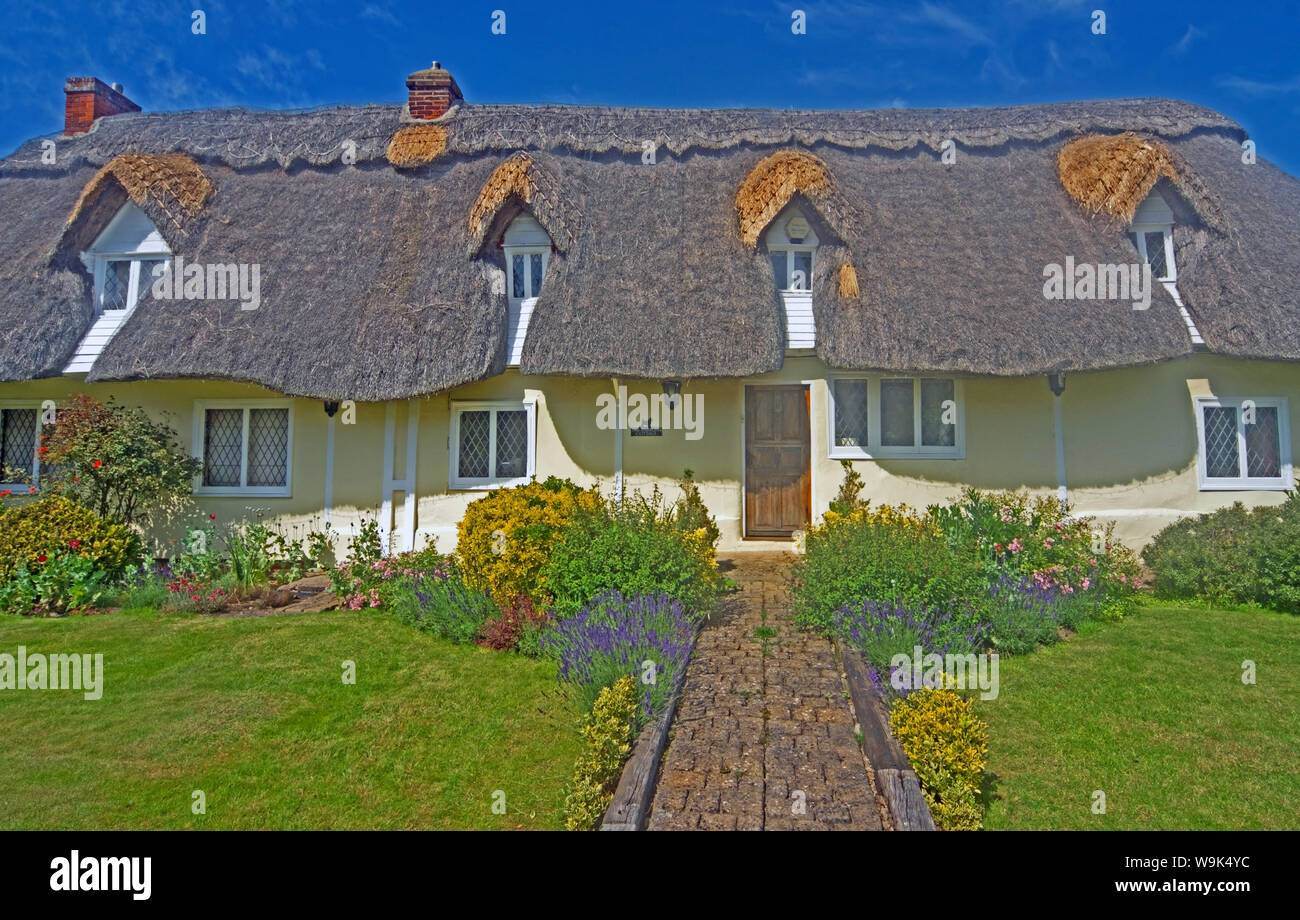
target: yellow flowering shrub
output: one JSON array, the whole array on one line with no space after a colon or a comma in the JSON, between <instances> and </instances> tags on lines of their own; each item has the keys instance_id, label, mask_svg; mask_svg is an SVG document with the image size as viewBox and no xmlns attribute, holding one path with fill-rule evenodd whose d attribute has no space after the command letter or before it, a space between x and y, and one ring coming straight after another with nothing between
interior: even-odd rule
<instances>
[{"instance_id":1,"label":"yellow flowering shrub","mask_svg":"<svg viewBox=\"0 0 1300 920\"><path fill-rule=\"evenodd\" d=\"M936 825L942 830L978 830L982 822L982 813L977 800L987 754L988 726L974 713L972 704L951 690L924 688L896 701L891 708L890 727L906 753L919 778Z\"/></svg>"},{"instance_id":2,"label":"yellow flowering shrub","mask_svg":"<svg viewBox=\"0 0 1300 920\"><path fill-rule=\"evenodd\" d=\"M47 495L15 508L0 509L0 578L8 578L21 566L33 571L42 565L41 557L48 559L61 554L71 554L92 560L98 568L114 579L142 560L141 538L129 526L101 518L92 511L62 496Z\"/></svg>"},{"instance_id":3,"label":"yellow flowering shrub","mask_svg":"<svg viewBox=\"0 0 1300 920\"><path fill-rule=\"evenodd\" d=\"M507 609L521 593L528 596L535 602L543 604L549 595L542 569L548 560L560 530L578 507L593 509L601 507L604 501L594 489L583 490L570 481L552 477L542 482L534 481L521 486L494 490L469 505L458 527L456 558L466 586L487 591L500 606Z\"/></svg>"},{"instance_id":4,"label":"yellow flowering shrub","mask_svg":"<svg viewBox=\"0 0 1300 920\"><path fill-rule=\"evenodd\" d=\"M630 754L632 726L637 704L632 677L624 676L601 690L591 711L584 719L581 731L584 747L576 763L572 791L566 798L564 807L566 830L593 830L599 826L611 800L624 763Z\"/></svg>"}]
</instances>

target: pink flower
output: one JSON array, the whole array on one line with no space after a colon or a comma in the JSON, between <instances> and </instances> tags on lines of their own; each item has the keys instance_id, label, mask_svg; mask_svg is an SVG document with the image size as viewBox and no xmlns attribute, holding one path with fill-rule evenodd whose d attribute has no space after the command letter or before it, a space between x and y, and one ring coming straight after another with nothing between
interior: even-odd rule
<instances>
[{"instance_id":1,"label":"pink flower","mask_svg":"<svg viewBox=\"0 0 1300 920\"><path fill-rule=\"evenodd\" d=\"M1127 583L1127 577L1125 574L1121 573L1119 577L1121 582L1123 583Z\"/></svg>"},{"instance_id":2,"label":"pink flower","mask_svg":"<svg viewBox=\"0 0 1300 920\"><path fill-rule=\"evenodd\" d=\"M1008 545L1008 549L1013 552L1020 552L1023 548L1018 538L1016 538Z\"/></svg>"},{"instance_id":3,"label":"pink flower","mask_svg":"<svg viewBox=\"0 0 1300 920\"><path fill-rule=\"evenodd\" d=\"M1081 588L1086 591L1090 589L1091 583L1091 578L1084 578L1081 582Z\"/></svg>"},{"instance_id":4,"label":"pink flower","mask_svg":"<svg viewBox=\"0 0 1300 920\"><path fill-rule=\"evenodd\" d=\"M369 600L371 609L380 607L381 603L377 589L371 588L369 593L370 595Z\"/></svg>"},{"instance_id":5,"label":"pink flower","mask_svg":"<svg viewBox=\"0 0 1300 920\"><path fill-rule=\"evenodd\" d=\"M1043 541L1043 546L1046 548L1052 548L1054 541L1052 538L1048 538Z\"/></svg>"},{"instance_id":6,"label":"pink flower","mask_svg":"<svg viewBox=\"0 0 1300 920\"><path fill-rule=\"evenodd\" d=\"M1062 532L1064 529L1064 524L1060 522L1055 523L1055 528L1058 532Z\"/></svg>"}]
</instances>

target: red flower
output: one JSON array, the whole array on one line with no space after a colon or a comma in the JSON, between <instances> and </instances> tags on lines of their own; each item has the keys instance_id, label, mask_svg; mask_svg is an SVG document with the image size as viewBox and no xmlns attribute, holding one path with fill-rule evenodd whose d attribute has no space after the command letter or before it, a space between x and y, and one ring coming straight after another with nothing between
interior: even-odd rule
<instances>
[{"instance_id":1,"label":"red flower","mask_svg":"<svg viewBox=\"0 0 1300 920\"><path fill-rule=\"evenodd\" d=\"M42 563L46 562L48 558L46 554L41 554L37 557L37 561Z\"/></svg>"},{"instance_id":2,"label":"red flower","mask_svg":"<svg viewBox=\"0 0 1300 920\"><path fill-rule=\"evenodd\" d=\"M69 546L74 549L80 547L80 542L76 540L69 541Z\"/></svg>"},{"instance_id":3,"label":"red flower","mask_svg":"<svg viewBox=\"0 0 1300 920\"><path fill-rule=\"evenodd\" d=\"M31 494L35 494L37 490L34 486L33 486L29 488L29 493Z\"/></svg>"},{"instance_id":4,"label":"red flower","mask_svg":"<svg viewBox=\"0 0 1300 920\"><path fill-rule=\"evenodd\" d=\"M0 492L0 496L8 496L12 494L12 490L7 489L2 492Z\"/></svg>"},{"instance_id":5,"label":"red flower","mask_svg":"<svg viewBox=\"0 0 1300 920\"><path fill-rule=\"evenodd\" d=\"M37 452L43 454L48 452L48 447L44 446L39 447Z\"/></svg>"},{"instance_id":6,"label":"red flower","mask_svg":"<svg viewBox=\"0 0 1300 920\"><path fill-rule=\"evenodd\" d=\"M102 461L101 460L97 460L93 462L93 467L97 468L101 467L102 463Z\"/></svg>"},{"instance_id":7,"label":"red flower","mask_svg":"<svg viewBox=\"0 0 1300 920\"><path fill-rule=\"evenodd\" d=\"M215 513L211 513L213 514L210 514L210 519L215 520L217 516Z\"/></svg>"}]
</instances>

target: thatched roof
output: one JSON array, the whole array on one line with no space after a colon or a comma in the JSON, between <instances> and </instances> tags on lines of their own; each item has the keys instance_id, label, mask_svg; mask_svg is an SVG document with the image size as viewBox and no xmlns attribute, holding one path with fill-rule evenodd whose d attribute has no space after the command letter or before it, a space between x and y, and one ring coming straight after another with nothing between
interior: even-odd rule
<instances>
[{"instance_id":1,"label":"thatched roof","mask_svg":"<svg viewBox=\"0 0 1300 920\"><path fill-rule=\"evenodd\" d=\"M432 393L498 373L505 365L506 306L499 235L509 217L525 208L549 231L556 248L522 354L524 373L669 377L745 376L779 368L783 360L783 317L760 232L781 209L798 200L821 240L812 280L820 356L836 368L1012 375L1142 364L1190 353L1187 326L1161 288L1146 312L1123 302L1045 301L1043 266L1052 262L1134 262L1123 228L1127 206L1144 186L1166 196L1175 210L1180 290L1211 350L1249 357L1300 359L1300 308L1294 286L1300 254L1300 182L1265 163L1241 164L1242 128L1206 108L1165 99L985 109L816 112L461 105L432 125L411 125L398 106L265 113L234 110L113 116L82 137L58 139L56 163L44 164L39 138L0 162L0 318L9 334L0 353L0 381L58 374L90 323L90 281L76 256L126 198L136 199L187 262L260 264L263 305L244 312L237 301L144 301L106 348L89 379L200 377L248 380L294 395L375 400ZM185 176L211 184L196 208L172 187ZM1130 166L1120 186L1108 186L1120 161ZM944 165L939 154L951 139L957 163ZM1062 185L1061 161L1077 183Z\"/></svg>"}]
</instances>

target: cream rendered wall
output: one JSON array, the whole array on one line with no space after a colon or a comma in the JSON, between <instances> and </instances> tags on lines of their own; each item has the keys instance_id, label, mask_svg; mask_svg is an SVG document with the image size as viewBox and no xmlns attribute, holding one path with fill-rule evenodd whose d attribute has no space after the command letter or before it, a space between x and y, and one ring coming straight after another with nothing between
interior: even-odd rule
<instances>
[{"instance_id":1,"label":"cream rendered wall","mask_svg":"<svg viewBox=\"0 0 1300 920\"><path fill-rule=\"evenodd\" d=\"M637 437L597 428L597 397L614 391L612 380L528 376L511 369L498 377L420 400L416 463L417 547L430 535L444 552L454 549L457 522L481 490L449 490L449 410L452 400L529 399L537 402L536 472L540 479L552 474L611 492L615 481L615 440L622 440L625 489L647 492L657 484L668 501L678 496L674 481L689 467L722 531L721 550L772 549L772 541L742 541L743 397L745 384L810 383L814 519L824 512L843 478L839 461L828 456L827 368L814 357L790 357L780 371L743 380L685 380L683 395L704 397L698 440L666 428L662 437ZM1288 397L1293 416L1300 404L1300 366L1278 362L1246 362L1204 355L1144 368L1069 375L1063 401L1066 459L1071 502L1077 512L1116 522L1120 538L1139 548L1161 527L1183 515L1210 510L1240 500L1249 505L1276 504L1285 498L1282 492L1200 492L1197 486L1193 395ZM1028 378L971 378L964 380L966 456L959 460L853 460L865 483L863 495L878 505L904 503L918 507L952 498L965 483L988 489L1028 488L1036 494L1053 495L1057 488L1051 393L1043 376ZM299 537L323 525L326 417L320 400L293 399L292 495L287 498L199 498L189 520L168 522L153 533L159 552L168 553L189 526L203 525L214 512L219 524L255 519L259 510L286 534ZM72 377L0 385L0 400L61 400L78 391L146 408L153 416L167 419L190 450L196 398L274 398L279 395L256 386L217 381L179 380L87 385ZM364 519L378 516L382 494L386 405L358 403L353 425L336 418L332 524L341 550ZM396 403L393 476L404 476L407 400ZM662 394L659 381L620 381L631 393ZM401 493L393 496L397 534L404 537ZM1292 457L1300 446L1300 425L1292 424Z\"/></svg>"}]
</instances>

